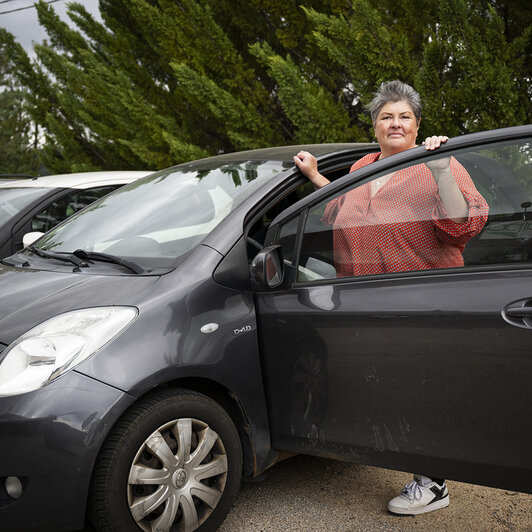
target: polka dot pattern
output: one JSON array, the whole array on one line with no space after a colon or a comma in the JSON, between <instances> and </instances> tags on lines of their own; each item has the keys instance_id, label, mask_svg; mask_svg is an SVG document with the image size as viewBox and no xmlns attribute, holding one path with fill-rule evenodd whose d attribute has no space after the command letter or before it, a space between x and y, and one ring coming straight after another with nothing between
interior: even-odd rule
<instances>
[{"instance_id":1,"label":"polka dot pattern","mask_svg":"<svg viewBox=\"0 0 532 532\"><path fill-rule=\"evenodd\" d=\"M468 205L468 219L462 223L457 223L449 219L438 193L438 189L431 172L426 165L420 164L399 170L371 198L371 183L360 186L333 200L327 205L322 222L333 227L333 240L335 263L338 277L369 275L381 273L455 267L464 266L462 253L468 240L481 231L487 219L489 207L484 199L478 192L465 168L451 156L451 172ZM379 153L373 153L362 158L351 167L352 171L378 160Z\"/></svg>"}]
</instances>

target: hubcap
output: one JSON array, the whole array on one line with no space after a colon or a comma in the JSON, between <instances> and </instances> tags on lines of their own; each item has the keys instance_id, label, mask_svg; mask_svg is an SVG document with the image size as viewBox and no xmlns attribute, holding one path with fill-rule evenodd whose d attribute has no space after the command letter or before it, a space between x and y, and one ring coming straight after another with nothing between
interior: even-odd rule
<instances>
[{"instance_id":1,"label":"hubcap","mask_svg":"<svg viewBox=\"0 0 532 532\"><path fill-rule=\"evenodd\" d=\"M178 469L172 476L172 482L173 486L177 489L180 489L185 485L187 476L185 470L183 469Z\"/></svg>"},{"instance_id":2,"label":"hubcap","mask_svg":"<svg viewBox=\"0 0 532 532\"><path fill-rule=\"evenodd\" d=\"M136 454L129 472L128 485L128 501L131 513L141 530L148 532L168 532L175 523L179 530L189 532L196 530L210 515L218 503L224 491L228 469L226 451L220 438L208 425L198 420L187 418L174 420L160 427L147 438Z\"/></svg>"}]
</instances>

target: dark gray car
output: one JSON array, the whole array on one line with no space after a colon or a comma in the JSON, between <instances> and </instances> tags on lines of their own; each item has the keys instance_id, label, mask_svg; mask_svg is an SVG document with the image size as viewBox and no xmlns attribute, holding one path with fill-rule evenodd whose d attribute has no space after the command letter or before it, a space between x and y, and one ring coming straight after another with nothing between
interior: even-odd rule
<instances>
[{"instance_id":1,"label":"dark gray car","mask_svg":"<svg viewBox=\"0 0 532 532\"><path fill-rule=\"evenodd\" d=\"M125 531L216 530L229 510L243 476L254 477L291 452L337 457L379 466L530 492L532 434L528 422L532 413L531 371L532 281L530 265L531 125L454 138L434 154L418 147L348 174L351 162L376 149L375 145L318 145L302 147L317 155L321 171L334 182L316 192L293 166L292 157L302 146L242 152L179 165L127 185L73 216L26 249L2 261L0 283L0 521L7 530L66 530L82 527L87 515L96 529ZM390 172L451 154L463 164L491 209L484 230L466 245L464 267L338 278L331 248L333 230L320 223L324 207L333 198Z\"/></svg>"}]
</instances>

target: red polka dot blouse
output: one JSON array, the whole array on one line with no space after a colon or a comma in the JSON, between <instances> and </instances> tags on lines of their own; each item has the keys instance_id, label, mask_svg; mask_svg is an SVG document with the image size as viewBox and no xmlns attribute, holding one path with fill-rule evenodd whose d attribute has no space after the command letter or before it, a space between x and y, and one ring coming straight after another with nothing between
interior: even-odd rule
<instances>
[{"instance_id":1,"label":"red polka dot blouse","mask_svg":"<svg viewBox=\"0 0 532 532\"><path fill-rule=\"evenodd\" d=\"M451 156L451 172L468 205L468 219L461 224L450 220L442 204L436 183L429 168L424 163L399 170L371 198L371 183L360 186L328 203L322 222L333 227L333 243L335 263L338 277L368 275L381 273L455 267L464 266L462 254L467 242L481 231L487 219L489 207L486 201L478 192L465 168ZM357 161L352 167L353 171L377 160L381 153L372 153Z\"/></svg>"}]
</instances>

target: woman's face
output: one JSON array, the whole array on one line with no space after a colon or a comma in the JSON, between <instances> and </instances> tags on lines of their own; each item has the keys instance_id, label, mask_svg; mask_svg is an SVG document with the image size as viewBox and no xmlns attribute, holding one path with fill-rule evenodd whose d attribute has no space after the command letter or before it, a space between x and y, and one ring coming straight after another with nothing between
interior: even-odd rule
<instances>
[{"instance_id":1,"label":"woman's face","mask_svg":"<svg viewBox=\"0 0 532 532\"><path fill-rule=\"evenodd\" d=\"M389 102L382 107L374 123L374 131L382 153L381 158L415 147L417 134L419 126L417 122L413 111L409 104L405 101Z\"/></svg>"}]
</instances>

